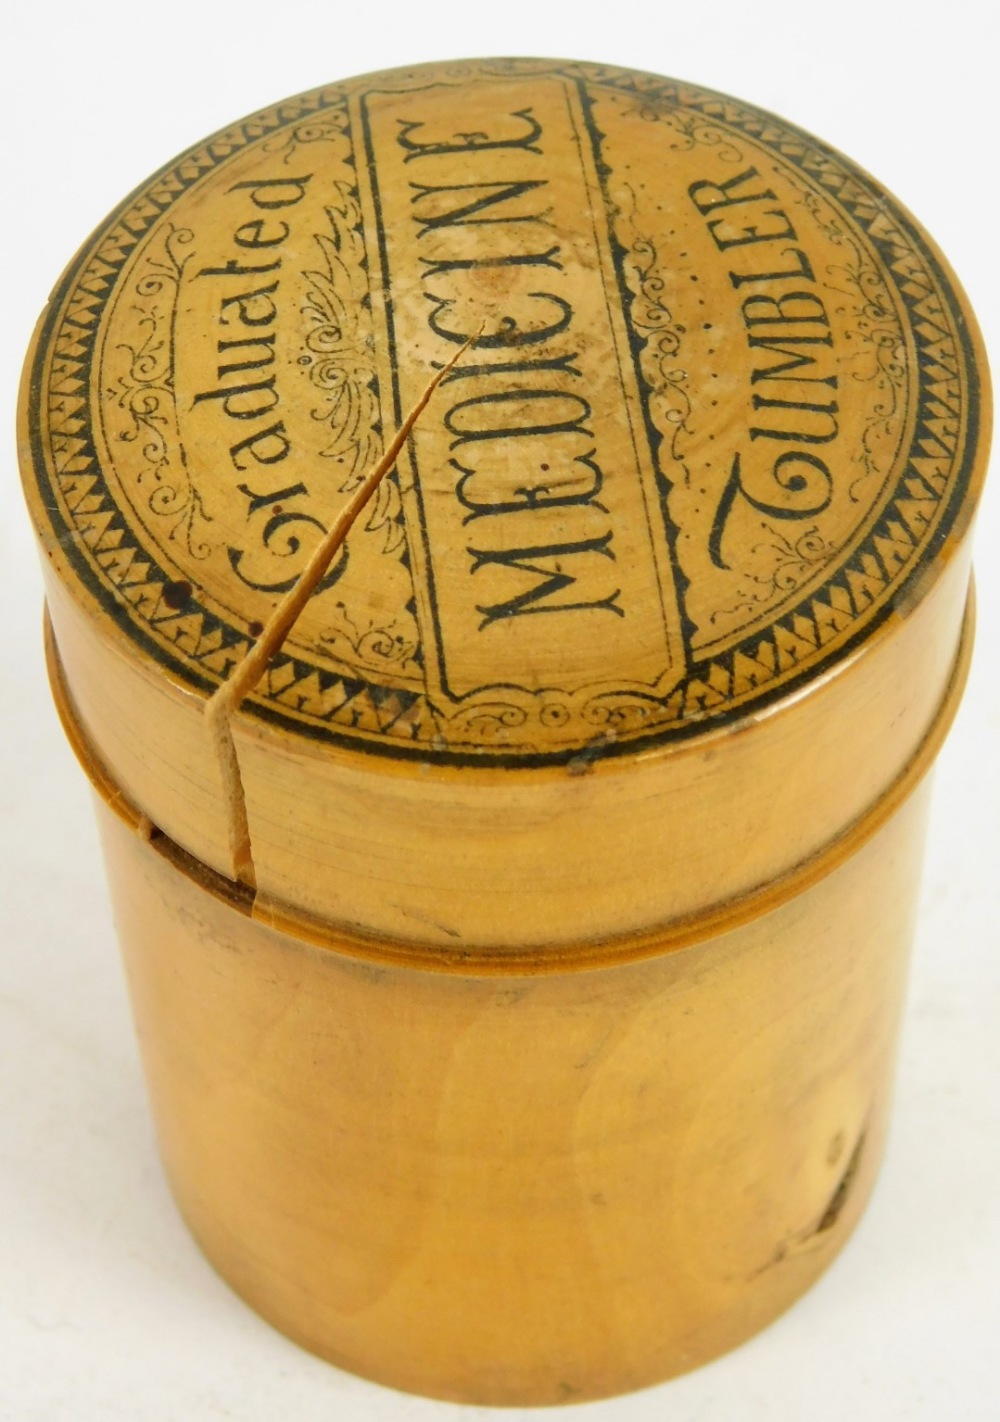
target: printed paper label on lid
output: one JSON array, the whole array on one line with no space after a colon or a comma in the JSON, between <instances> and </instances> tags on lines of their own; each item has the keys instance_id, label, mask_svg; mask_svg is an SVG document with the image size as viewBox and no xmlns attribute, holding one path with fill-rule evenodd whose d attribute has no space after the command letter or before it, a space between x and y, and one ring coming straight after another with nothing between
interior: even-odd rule
<instances>
[{"instance_id":1,"label":"printed paper label on lid","mask_svg":"<svg viewBox=\"0 0 1000 1422\"><path fill-rule=\"evenodd\" d=\"M665 80L592 66L510 61L400 71L317 92L245 121L158 176L81 257L51 306L35 384L36 467L44 504L85 595L99 598L128 638L191 684L209 692L242 656L332 518L433 373L473 334L477 342L447 378L247 707L296 730L374 752L523 764L649 745L746 714L823 671L874 630L941 543L961 503L975 444L976 375L958 300L918 233L866 177L804 136L742 104Z\"/></svg>"}]
</instances>

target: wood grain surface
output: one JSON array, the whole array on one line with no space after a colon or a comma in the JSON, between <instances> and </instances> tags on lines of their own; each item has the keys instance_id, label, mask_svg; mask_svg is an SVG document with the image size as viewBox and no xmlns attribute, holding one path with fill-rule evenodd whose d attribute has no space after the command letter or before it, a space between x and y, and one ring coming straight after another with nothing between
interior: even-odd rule
<instances>
[{"instance_id":1,"label":"wood grain surface","mask_svg":"<svg viewBox=\"0 0 1000 1422\"><path fill-rule=\"evenodd\" d=\"M520 60L420 66L331 85L245 120L178 158L124 203L76 256L40 321L21 390L20 466L46 569L52 687L68 734L97 790L111 883L164 1158L180 1205L211 1261L267 1318L327 1358L403 1388L474 1403L549 1403L604 1396L686 1370L742 1340L789 1304L828 1263L864 1207L884 1137L930 767L964 687L972 636L968 534L984 471L990 419L981 344L962 292L926 234L872 179L818 141L738 101L653 76L593 65ZM385 479L265 666L251 650L414 403L459 349ZM205 707L236 684L224 758ZM233 836L233 776L246 819Z\"/></svg>"}]
</instances>

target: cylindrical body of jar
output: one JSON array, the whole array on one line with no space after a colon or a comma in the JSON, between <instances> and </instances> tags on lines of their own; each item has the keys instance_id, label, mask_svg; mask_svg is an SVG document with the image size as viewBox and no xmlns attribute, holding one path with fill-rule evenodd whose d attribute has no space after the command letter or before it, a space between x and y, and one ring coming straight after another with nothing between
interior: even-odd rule
<instances>
[{"instance_id":1,"label":"cylindrical body of jar","mask_svg":"<svg viewBox=\"0 0 1000 1422\"><path fill-rule=\"evenodd\" d=\"M115 915L164 1163L179 1207L208 1258L237 1292L286 1334L339 1365L398 1388L481 1405L555 1404L611 1395L685 1372L736 1345L778 1316L827 1266L858 1222L875 1179L885 1140L923 848L931 761L961 694L971 643L971 615L947 696L917 758L851 833L749 910L736 905L709 931L592 944L545 969L411 966L391 942L293 934L253 917L250 899L146 827L113 787L81 734L50 638L53 690L70 739L93 781Z\"/></svg>"},{"instance_id":2,"label":"cylindrical body of jar","mask_svg":"<svg viewBox=\"0 0 1000 1422\"><path fill-rule=\"evenodd\" d=\"M210 1260L260 1313L324 1358L401 1388L478 1404L555 1404L634 1389L701 1364L758 1330L808 1287L844 1241L868 1198L885 1138L931 767L961 695L971 650L970 530L985 471L990 417L983 348L962 291L930 237L872 178L823 143L748 105L671 79L587 63L518 59L422 65L335 83L251 116L182 155L124 201L78 252L40 320L22 384L19 461L45 568L50 681L68 735L95 788L118 924L164 1160L179 1205ZM382 480L322 569L312 563L376 472Z\"/></svg>"}]
</instances>

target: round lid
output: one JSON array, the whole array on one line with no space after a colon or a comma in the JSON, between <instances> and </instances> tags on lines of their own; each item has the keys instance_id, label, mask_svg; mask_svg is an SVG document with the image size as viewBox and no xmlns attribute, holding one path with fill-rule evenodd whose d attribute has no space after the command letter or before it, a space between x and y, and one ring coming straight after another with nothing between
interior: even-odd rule
<instances>
[{"instance_id":1,"label":"round lid","mask_svg":"<svg viewBox=\"0 0 1000 1422\"><path fill-rule=\"evenodd\" d=\"M25 385L23 466L30 505L51 562L50 602L72 694L110 772L152 821L213 867L231 871L225 791L201 717L206 699L242 660L323 533L435 373L465 342L474 341L435 393L400 455L237 718L235 730L259 888L273 897L373 931L487 942L630 930L752 888L834 834L896 775L924 733L948 675L961 590L953 593L931 666L928 630L899 638L908 616L953 560L984 464L978 342L955 282L922 231L866 176L818 141L742 103L667 79L588 64L510 60L424 66L360 78L299 97L247 119L169 164L114 212L72 263L41 321ZM734 858L732 834L752 834L776 809L789 816L787 842ZM664 843L694 803L702 805L680 857ZM385 905L385 885L414 879L397 912ZM799 788L756 787L782 763ZM670 893L635 886L678 878Z\"/></svg>"}]
</instances>

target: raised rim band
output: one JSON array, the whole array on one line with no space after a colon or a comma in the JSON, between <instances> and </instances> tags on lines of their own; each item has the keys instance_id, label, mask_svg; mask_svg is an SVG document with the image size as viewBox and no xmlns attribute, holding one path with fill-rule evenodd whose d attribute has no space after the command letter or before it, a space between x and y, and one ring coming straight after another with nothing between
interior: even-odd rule
<instances>
[{"instance_id":1,"label":"raised rim band","mask_svg":"<svg viewBox=\"0 0 1000 1422\"><path fill-rule=\"evenodd\" d=\"M777 909L826 877L851 857L886 824L928 773L952 725L968 678L975 633L975 588L970 582L958 648L946 689L927 731L901 772L869 807L817 852L763 885L712 907L639 932L567 944L518 947L487 946L466 948L412 944L335 925L243 888L203 864L153 825L119 789L99 759L76 712L47 608L44 615L45 658L54 702L67 739L95 791L119 819L180 872L245 917L304 943L359 960L421 970L477 976L522 976L598 969L638 962L690 947L733 930Z\"/></svg>"}]
</instances>

